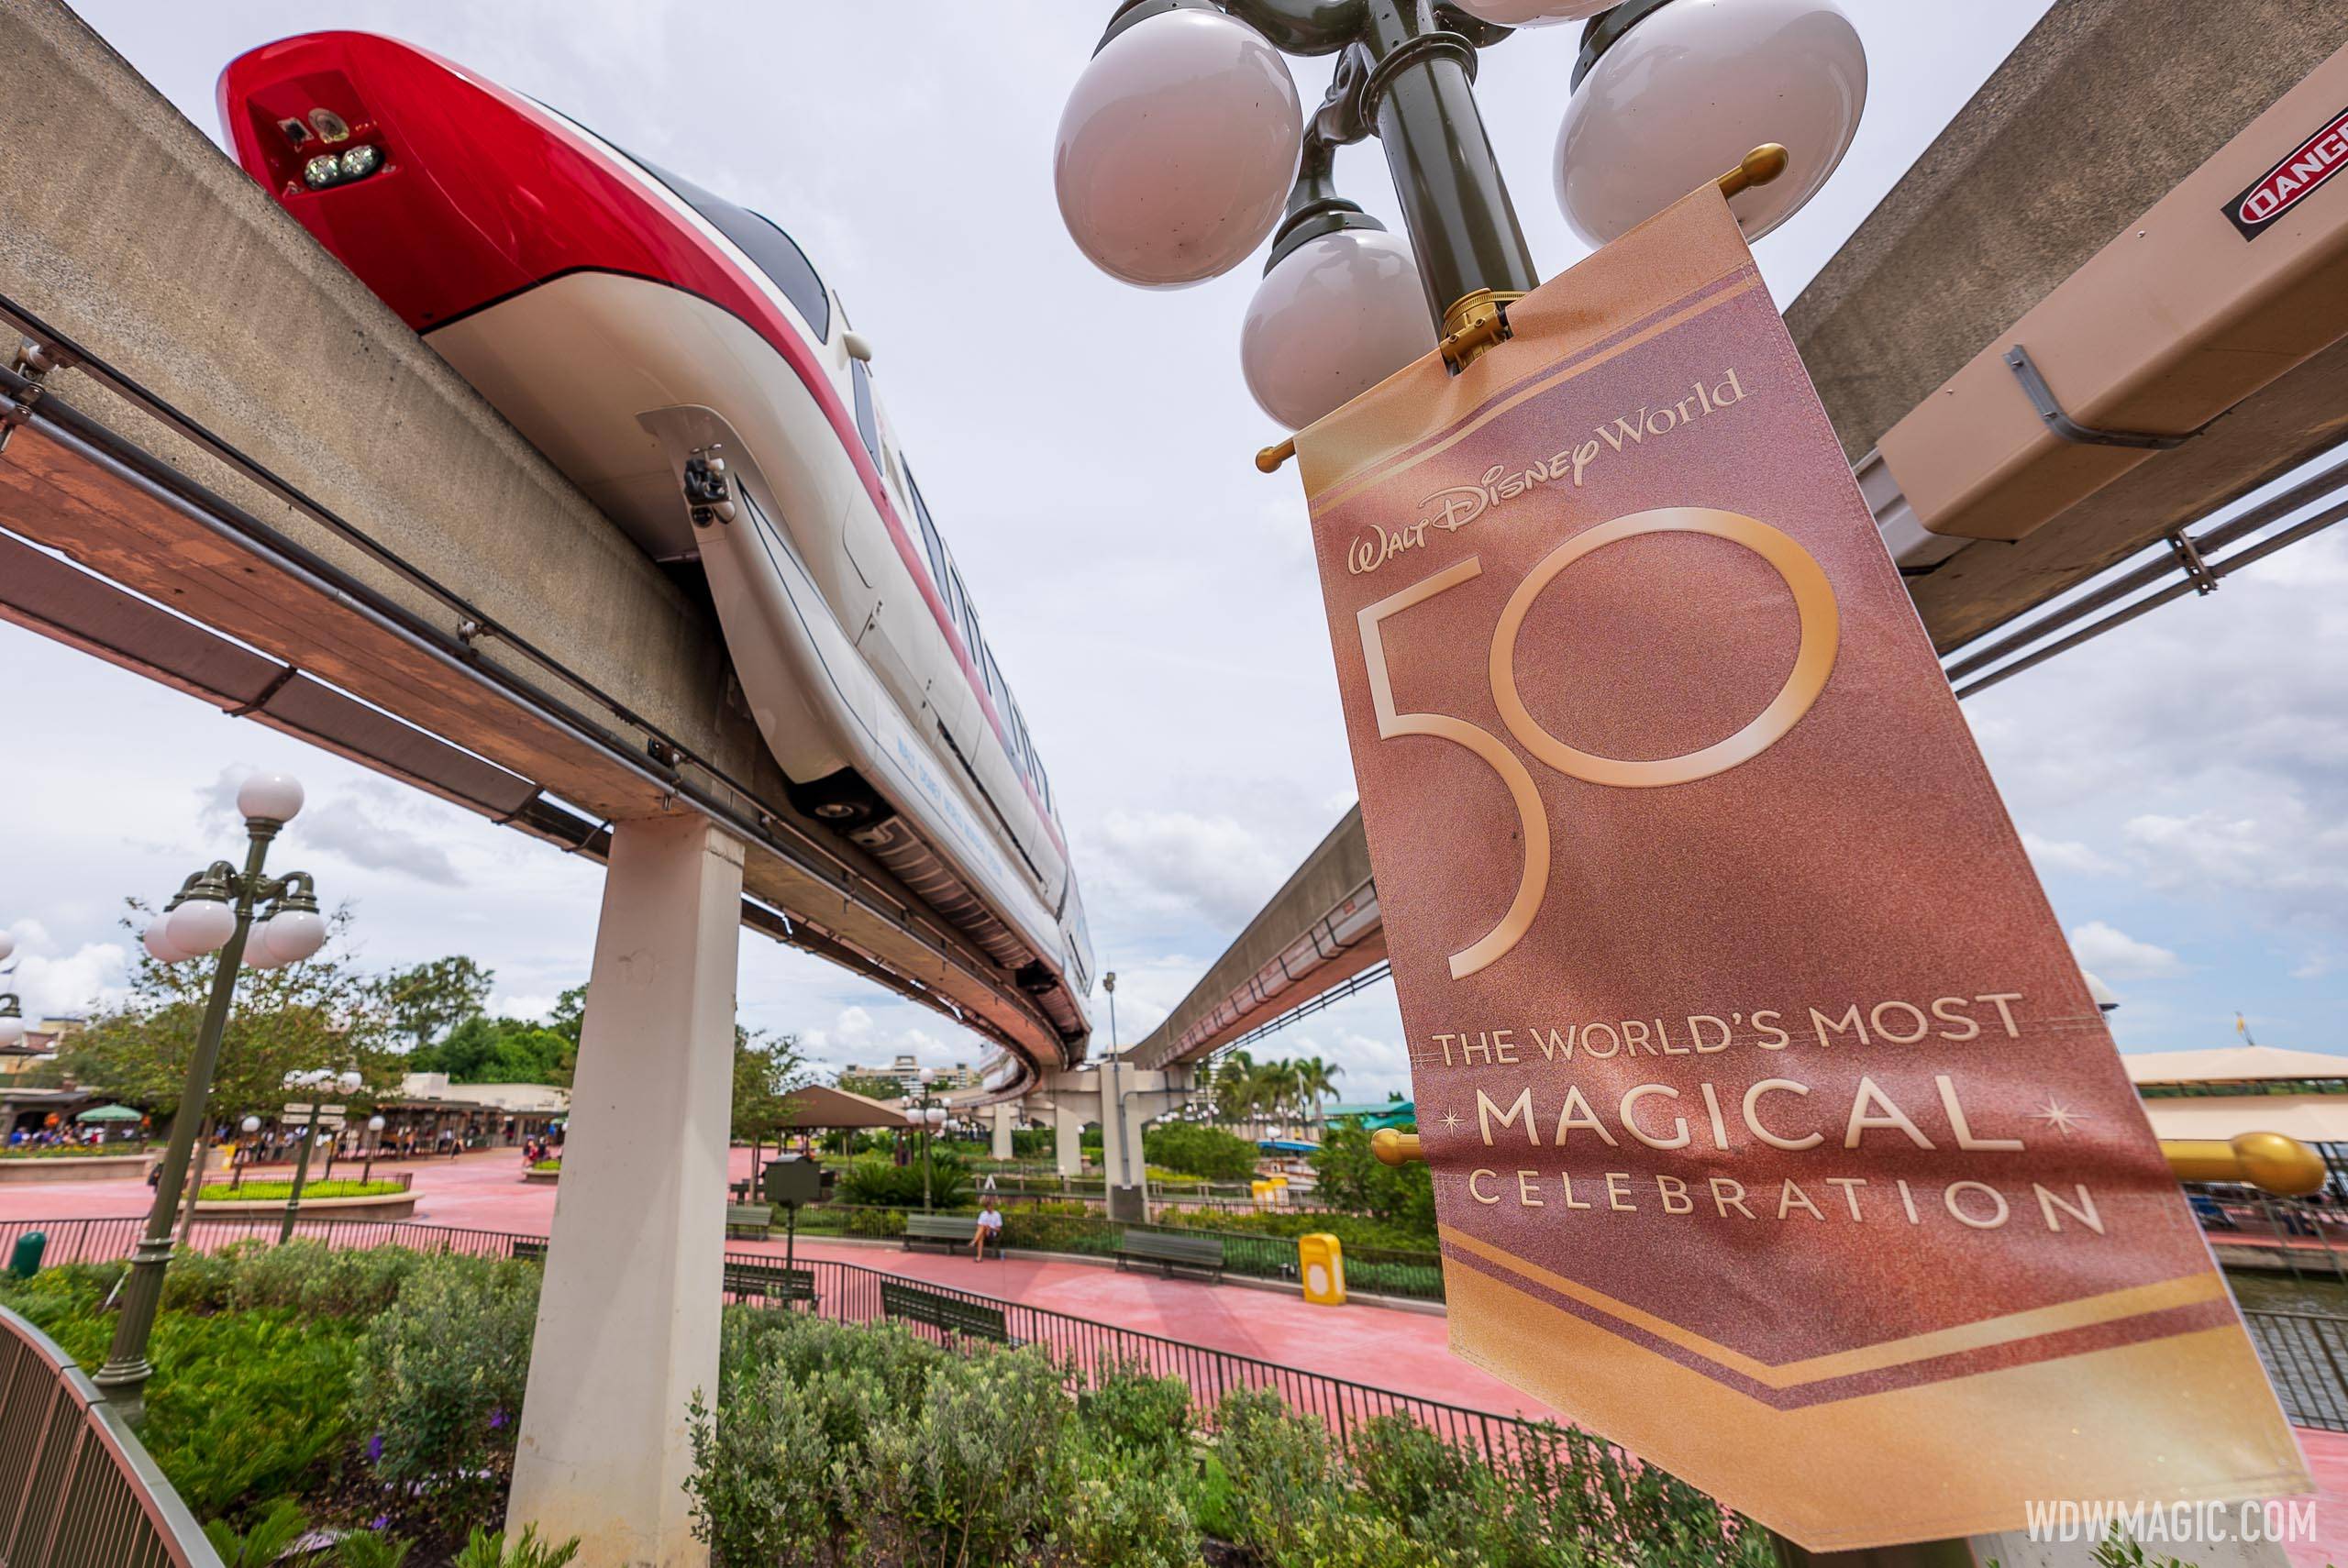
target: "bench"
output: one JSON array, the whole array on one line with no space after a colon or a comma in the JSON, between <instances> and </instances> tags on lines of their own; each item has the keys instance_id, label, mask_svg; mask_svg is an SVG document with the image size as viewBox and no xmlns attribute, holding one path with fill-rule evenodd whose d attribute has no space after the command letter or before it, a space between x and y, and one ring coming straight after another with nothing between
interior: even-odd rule
<instances>
[{"instance_id":1,"label":"bench","mask_svg":"<svg viewBox=\"0 0 2348 1568\"><path fill-rule=\"evenodd\" d=\"M754 1298L783 1304L802 1302L814 1306L817 1300L814 1271L809 1269L729 1261L724 1266L724 1291L738 1298Z\"/></svg>"},{"instance_id":2,"label":"bench","mask_svg":"<svg viewBox=\"0 0 2348 1568\"><path fill-rule=\"evenodd\" d=\"M726 1209L725 1230L727 1236L750 1235L764 1237L770 1230L772 1206L761 1204L729 1204Z\"/></svg>"},{"instance_id":3,"label":"bench","mask_svg":"<svg viewBox=\"0 0 2348 1568\"><path fill-rule=\"evenodd\" d=\"M1023 1342L1009 1336L1004 1310L996 1307L884 1278L880 1286L882 1309L887 1316L929 1326L945 1332L981 1338L1012 1347Z\"/></svg>"},{"instance_id":4,"label":"bench","mask_svg":"<svg viewBox=\"0 0 2348 1568\"><path fill-rule=\"evenodd\" d=\"M1115 1254L1119 1270L1123 1270L1129 1260L1157 1264L1168 1278L1179 1268L1202 1271L1218 1283L1225 1266L1222 1239L1208 1235L1173 1233L1129 1229L1124 1231Z\"/></svg>"},{"instance_id":5,"label":"bench","mask_svg":"<svg viewBox=\"0 0 2348 1568\"><path fill-rule=\"evenodd\" d=\"M973 1240L977 1225L976 1216L914 1213L906 1215L903 1241L906 1251L922 1242L936 1242L950 1247L969 1247Z\"/></svg>"},{"instance_id":6,"label":"bench","mask_svg":"<svg viewBox=\"0 0 2348 1568\"><path fill-rule=\"evenodd\" d=\"M510 1254L515 1261L536 1263L543 1266L546 1260L548 1242L542 1239L517 1237L512 1241Z\"/></svg>"}]
</instances>

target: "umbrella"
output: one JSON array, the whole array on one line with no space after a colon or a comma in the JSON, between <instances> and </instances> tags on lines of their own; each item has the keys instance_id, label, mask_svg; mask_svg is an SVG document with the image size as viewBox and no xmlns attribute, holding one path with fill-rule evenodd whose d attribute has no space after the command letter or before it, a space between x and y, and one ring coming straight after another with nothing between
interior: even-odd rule
<instances>
[{"instance_id":1,"label":"umbrella","mask_svg":"<svg viewBox=\"0 0 2348 1568\"><path fill-rule=\"evenodd\" d=\"M83 1122L107 1122L138 1121L142 1120L142 1112L119 1105L105 1105L86 1110L76 1114L75 1121Z\"/></svg>"}]
</instances>

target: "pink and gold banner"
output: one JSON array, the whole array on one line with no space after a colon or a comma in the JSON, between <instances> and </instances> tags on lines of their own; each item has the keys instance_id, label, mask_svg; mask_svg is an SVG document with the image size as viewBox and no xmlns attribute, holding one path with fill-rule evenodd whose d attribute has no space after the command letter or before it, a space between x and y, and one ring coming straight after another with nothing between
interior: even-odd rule
<instances>
[{"instance_id":1,"label":"pink and gold banner","mask_svg":"<svg viewBox=\"0 0 2348 1568\"><path fill-rule=\"evenodd\" d=\"M2297 1448L1782 324L1722 198L1707 188L1510 307L1513 336L1456 377L1430 355L1298 436L1361 801L1437 1196L1454 1348L1558 1409L1814 1550L1847 1549L2021 1527L2032 1499L2222 1499L2304 1490Z\"/></svg>"}]
</instances>

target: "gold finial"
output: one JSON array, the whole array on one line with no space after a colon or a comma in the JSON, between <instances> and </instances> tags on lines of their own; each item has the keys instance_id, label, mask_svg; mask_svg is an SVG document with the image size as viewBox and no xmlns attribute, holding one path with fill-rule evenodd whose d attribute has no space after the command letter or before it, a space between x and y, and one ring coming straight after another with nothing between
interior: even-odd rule
<instances>
[{"instance_id":1,"label":"gold finial","mask_svg":"<svg viewBox=\"0 0 2348 1568\"><path fill-rule=\"evenodd\" d=\"M1278 444L1259 449L1254 460L1259 471L1268 474L1274 472L1294 455L1296 448L1294 436L1290 436Z\"/></svg>"},{"instance_id":2,"label":"gold finial","mask_svg":"<svg viewBox=\"0 0 2348 1568\"><path fill-rule=\"evenodd\" d=\"M1748 152L1736 168L1719 177L1716 182L1724 198L1733 197L1750 188L1768 183L1782 174L1789 164L1789 152L1783 145L1772 142L1761 145Z\"/></svg>"},{"instance_id":3,"label":"gold finial","mask_svg":"<svg viewBox=\"0 0 2348 1568\"><path fill-rule=\"evenodd\" d=\"M1390 1127L1374 1132L1370 1141L1373 1153L1383 1163L1395 1167L1425 1161L1419 1135L1414 1132L1405 1133Z\"/></svg>"}]
</instances>

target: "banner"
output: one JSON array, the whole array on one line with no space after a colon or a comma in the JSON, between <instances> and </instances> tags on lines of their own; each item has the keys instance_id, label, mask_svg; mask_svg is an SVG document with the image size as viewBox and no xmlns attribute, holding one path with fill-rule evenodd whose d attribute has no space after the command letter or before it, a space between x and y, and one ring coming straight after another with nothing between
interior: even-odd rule
<instances>
[{"instance_id":1,"label":"banner","mask_svg":"<svg viewBox=\"0 0 2348 1568\"><path fill-rule=\"evenodd\" d=\"M1298 436L1366 828L1436 1193L1454 1349L1532 1395L1811 1549L1834 1551L2022 1527L2031 1500L2263 1497L2307 1488L2296 1445L1787 334L1724 202L1708 187L1510 307L1513 336L1455 377L1431 355Z\"/></svg>"}]
</instances>

